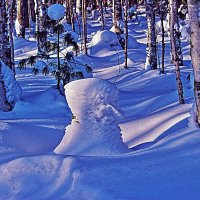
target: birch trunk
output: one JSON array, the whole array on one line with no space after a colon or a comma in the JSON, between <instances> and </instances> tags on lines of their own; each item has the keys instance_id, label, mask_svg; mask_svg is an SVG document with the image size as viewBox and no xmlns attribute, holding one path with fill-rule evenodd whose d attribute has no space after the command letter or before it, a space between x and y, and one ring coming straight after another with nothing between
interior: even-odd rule
<instances>
[{"instance_id":1,"label":"birch trunk","mask_svg":"<svg viewBox=\"0 0 200 200\"><path fill-rule=\"evenodd\" d=\"M188 0L188 4L189 18L191 30L191 55L192 63L194 71L194 88L196 103L196 109L197 107L196 114L197 112L196 116L197 118L196 120L200 127L200 0Z\"/></svg>"},{"instance_id":2,"label":"birch trunk","mask_svg":"<svg viewBox=\"0 0 200 200\"><path fill-rule=\"evenodd\" d=\"M125 64L124 68L126 68L127 70L128 66L128 0L125 0L125 7L124 11L125 25Z\"/></svg>"},{"instance_id":3,"label":"birch trunk","mask_svg":"<svg viewBox=\"0 0 200 200\"><path fill-rule=\"evenodd\" d=\"M180 66L184 65L183 64L183 58L181 46L180 36L181 36L179 23L178 16L178 2L173 0L170 0L170 32L170 40L171 48L172 50L172 41L171 37L173 36L175 41L173 41L173 42L176 46L176 48L174 50L178 51L176 53L178 56L178 58ZM172 63L174 60L173 50L172 53Z\"/></svg>"},{"instance_id":4,"label":"birch trunk","mask_svg":"<svg viewBox=\"0 0 200 200\"><path fill-rule=\"evenodd\" d=\"M161 26L161 30L162 34L161 36L162 42L161 40L162 44L162 57L161 70L161 74L164 74L165 72L164 62L165 54L165 36L164 21L164 17L165 13L163 13L168 11L164 9L163 1L161 1L161 6L160 4L161 8L160 10Z\"/></svg>"},{"instance_id":5,"label":"birch trunk","mask_svg":"<svg viewBox=\"0 0 200 200\"><path fill-rule=\"evenodd\" d=\"M98 0L98 4L101 17L102 30L105 30L105 23L104 19L103 6L103 1L102 0Z\"/></svg>"},{"instance_id":6,"label":"birch trunk","mask_svg":"<svg viewBox=\"0 0 200 200\"><path fill-rule=\"evenodd\" d=\"M146 65L145 69L157 69L157 51L156 38L155 21L155 12L153 4L153 0L146 0L146 13L148 26L147 41L147 47L146 52L147 50Z\"/></svg>"},{"instance_id":7,"label":"birch trunk","mask_svg":"<svg viewBox=\"0 0 200 200\"><path fill-rule=\"evenodd\" d=\"M76 0L76 10L79 15L81 14L82 10L82 1L84 0Z\"/></svg>"},{"instance_id":8,"label":"birch trunk","mask_svg":"<svg viewBox=\"0 0 200 200\"><path fill-rule=\"evenodd\" d=\"M46 26L47 12L46 3L44 3L43 5L42 0L36 0L36 31L37 35L38 49L38 54L45 54L46 50L47 36Z\"/></svg>"},{"instance_id":9,"label":"birch trunk","mask_svg":"<svg viewBox=\"0 0 200 200\"><path fill-rule=\"evenodd\" d=\"M178 18L176 15L177 4L174 0L170 0L170 35L171 49L171 53L173 58L173 62L175 66L175 70L178 93L179 101L180 104L184 104L183 89L182 80L181 82L180 65L181 63L179 51L180 51L180 47L177 42L178 42L177 37L177 32L178 32L177 28L179 27L178 22Z\"/></svg>"},{"instance_id":10,"label":"birch trunk","mask_svg":"<svg viewBox=\"0 0 200 200\"><path fill-rule=\"evenodd\" d=\"M86 0L82 0L82 19L83 35L83 50L86 55L88 54L87 49L87 4Z\"/></svg>"},{"instance_id":11,"label":"birch trunk","mask_svg":"<svg viewBox=\"0 0 200 200\"><path fill-rule=\"evenodd\" d=\"M113 16L113 23L115 31L115 33L120 34L122 33L121 27L122 19L122 7L121 0L113 0L113 13L114 11Z\"/></svg>"}]
</instances>

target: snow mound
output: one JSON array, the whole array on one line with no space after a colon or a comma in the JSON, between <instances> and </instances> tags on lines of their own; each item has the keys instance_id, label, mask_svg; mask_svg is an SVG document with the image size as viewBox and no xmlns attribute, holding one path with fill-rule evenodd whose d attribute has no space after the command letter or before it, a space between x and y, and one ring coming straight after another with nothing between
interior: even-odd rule
<instances>
[{"instance_id":1,"label":"snow mound","mask_svg":"<svg viewBox=\"0 0 200 200\"><path fill-rule=\"evenodd\" d=\"M16 101L20 100L22 94L22 90L18 83L16 81L14 77L14 74L12 70L1 61L1 68L2 78L4 82L4 84L6 91L6 95L8 100L11 104L15 104Z\"/></svg>"},{"instance_id":2,"label":"snow mound","mask_svg":"<svg viewBox=\"0 0 200 200\"><path fill-rule=\"evenodd\" d=\"M104 55L105 57L105 54L110 53L110 52L119 48L119 49L121 48L119 42L119 40L117 36L114 32L106 30L102 31L98 31L94 36L92 39L91 44L92 46L89 53L92 54L100 56Z\"/></svg>"},{"instance_id":3,"label":"snow mound","mask_svg":"<svg viewBox=\"0 0 200 200\"><path fill-rule=\"evenodd\" d=\"M55 4L51 5L48 9L48 15L50 19L55 20L59 20L64 17L65 13L65 7L63 5L59 4Z\"/></svg>"},{"instance_id":4,"label":"snow mound","mask_svg":"<svg viewBox=\"0 0 200 200\"><path fill-rule=\"evenodd\" d=\"M129 35L128 38L128 48L131 49L137 49L139 46L139 44L135 38ZM123 39L125 39L125 35L124 34L122 35Z\"/></svg>"},{"instance_id":5,"label":"snow mound","mask_svg":"<svg viewBox=\"0 0 200 200\"><path fill-rule=\"evenodd\" d=\"M70 83L65 86L65 91L68 104L73 114L71 125L67 126L65 135L60 145L55 150L56 153L78 155L117 155L123 153L128 152L128 149L123 142L121 135L121 131L117 123L117 122L121 117L121 115L117 108L118 91L115 85L107 81L101 79L91 78L75 81Z\"/></svg>"},{"instance_id":6,"label":"snow mound","mask_svg":"<svg viewBox=\"0 0 200 200\"><path fill-rule=\"evenodd\" d=\"M103 31L98 31L95 36L94 36L92 41L93 43L94 44L98 44L96 43L102 42L110 44L115 43L119 43L118 39L116 34L111 31L105 30Z\"/></svg>"}]
</instances>

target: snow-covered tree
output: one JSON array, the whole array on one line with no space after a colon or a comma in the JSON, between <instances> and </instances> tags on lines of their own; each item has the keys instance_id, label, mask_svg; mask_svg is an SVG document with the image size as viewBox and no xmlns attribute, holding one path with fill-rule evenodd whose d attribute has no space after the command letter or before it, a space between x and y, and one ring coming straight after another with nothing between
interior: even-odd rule
<instances>
[{"instance_id":1,"label":"snow-covered tree","mask_svg":"<svg viewBox=\"0 0 200 200\"><path fill-rule=\"evenodd\" d=\"M199 125L200 125L200 0L188 0L188 6L189 16L191 31L191 53L192 63L194 71L194 89L195 93L196 105L197 111L196 109L197 115L197 119L196 119Z\"/></svg>"},{"instance_id":2,"label":"snow-covered tree","mask_svg":"<svg viewBox=\"0 0 200 200\"><path fill-rule=\"evenodd\" d=\"M15 80L13 71L11 69L13 65L11 59L11 49L9 39L8 26L7 24L8 22L6 6L6 2L5 0L1 0L0 3L0 110L5 111L10 111L14 105L15 101L19 99L20 94L21 90L17 84Z\"/></svg>"}]
</instances>

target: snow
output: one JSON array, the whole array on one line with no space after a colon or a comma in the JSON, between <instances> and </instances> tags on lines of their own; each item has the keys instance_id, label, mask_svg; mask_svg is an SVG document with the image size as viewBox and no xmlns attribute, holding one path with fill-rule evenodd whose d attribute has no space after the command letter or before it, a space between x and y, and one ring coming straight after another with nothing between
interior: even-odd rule
<instances>
[{"instance_id":1,"label":"snow","mask_svg":"<svg viewBox=\"0 0 200 200\"><path fill-rule=\"evenodd\" d=\"M115 51L119 49L121 49L119 42L119 40L117 36L114 32L106 30L102 31L98 31L93 37L91 43L92 47L89 52L91 56L92 55L100 55L104 56L106 53L110 53L111 51Z\"/></svg>"},{"instance_id":2,"label":"snow","mask_svg":"<svg viewBox=\"0 0 200 200\"><path fill-rule=\"evenodd\" d=\"M43 61L41 60L37 60L34 65L34 67L40 70L41 70L46 66L48 65Z\"/></svg>"},{"instance_id":3,"label":"snow","mask_svg":"<svg viewBox=\"0 0 200 200\"><path fill-rule=\"evenodd\" d=\"M19 57L17 56L23 57L23 54L26 58L27 56L32 54L32 52L37 50L37 42L35 41L30 41L26 39L18 37L14 37L14 45L15 49L14 54L15 52L15 57Z\"/></svg>"},{"instance_id":4,"label":"snow","mask_svg":"<svg viewBox=\"0 0 200 200\"><path fill-rule=\"evenodd\" d=\"M111 47L109 43L116 39L116 35L107 32L103 40L100 36L102 32L96 32L100 29L99 23L88 17L88 24L89 42L93 33L98 33L98 37L89 44L90 55L79 54L77 59L93 68L93 78L72 82L66 86L67 103L65 96L60 95L59 91L55 88L56 82L54 76L33 75L29 66L25 72L16 68L16 78L23 91L21 100L16 102L14 109L10 112L0 112L0 199L30 199L105 200L130 200L134 199L143 200L200 200L199 190L200 182L200 140L199 129L194 122L195 115L194 110L193 81L189 43L184 38L182 41L184 64L181 69L186 104L179 105L178 100L174 67L170 62L170 41L168 36L165 37L166 46L165 61L165 75L160 75L159 70L144 70L146 54L146 17L141 13L140 20L141 25L129 24L129 35L137 40L139 44L138 48L129 48L128 55L128 69L124 69L124 51L117 46ZM22 39L15 37L15 44L16 66L20 59L34 54L36 50L36 42ZM107 29L111 28L111 19L108 17ZM68 149L67 145L73 145L73 149ZM71 119L72 111L76 118ZM119 114L123 112L123 119ZM191 79L186 78L191 74ZM95 130L91 130L95 124Z\"/></svg>"},{"instance_id":5,"label":"snow","mask_svg":"<svg viewBox=\"0 0 200 200\"><path fill-rule=\"evenodd\" d=\"M180 30L182 39L185 39L189 41L190 39L190 28L189 24L187 24L183 26L180 26Z\"/></svg>"},{"instance_id":6,"label":"snow","mask_svg":"<svg viewBox=\"0 0 200 200\"><path fill-rule=\"evenodd\" d=\"M117 108L116 102L118 97L118 91L115 85L107 81L100 79L93 79L88 79L78 80L70 83L65 86L66 97L69 106L74 116L70 125L66 128L66 132L64 137L60 145L56 148L55 152L60 154L81 155L97 155L101 156L112 155L119 155L117 154L128 152L128 149L123 142L121 136L120 129L117 123L118 118L122 117ZM77 98L78 104L73 100Z\"/></svg>"},{"instance_id":7,"label":"snow","mask_svg":"<svg viewBox=\"0 0 200 200\"><path fill-rule=\"evenodd\" d=\"M103 31L98 31L93 38L93 41L92 42L94 45L100 43L98 42L102 42L110 44L117 42L118 44L118 39L116 34L111 31L105 30Z\"/></svg>"},{"instance_id":8,"label":"snow","mask_svg":"<svg viewBox=\"0 0 200 200\"><path fill-rule=\"evenodd\" d=\"M15 29L18 36L20 33L21 26L18 20L16 18L15 25Z\"/></svg>"},{"instance_id":9,"label":"snow","mask_svg":"<svg viewBox=\"0 0 200 200\"><path fill-rule=\"evenodd\" d=\"M55 4L51 5L48 9L47 13L50 19L55 20L59 20L64 17L65 13L65 7L63 5L59 4Z\"/></svg>"},{"instance_id":10,"label":"snow","mask_svg":"<svg viewBox=\"0 0 200 200\"><path fill-rule=\"evenodd\" d=\"M14 74L12 70L1 61L1 68L2 78L4 82L4 85L6 90L6 94L7 98L10 103L14 104L18 101L20 100L22 94L22 90L18 83L16 81L14 77Z\"/></svg>"}]
</instances>

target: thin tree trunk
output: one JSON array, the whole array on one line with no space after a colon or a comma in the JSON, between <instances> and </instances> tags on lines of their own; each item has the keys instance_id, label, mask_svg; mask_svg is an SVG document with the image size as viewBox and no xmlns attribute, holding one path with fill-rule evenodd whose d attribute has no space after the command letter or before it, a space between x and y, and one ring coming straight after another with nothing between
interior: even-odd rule
<instances>
[{"instance_id":1,"label":"thin tree trunk","mask_svg":"<svg viewBox=\"0 0 200 200\"><path fill-rule=\"evenodd\" d=\"M75 31L75 25L74 12L74 5L73 0L69 0L69 4L70 8L69 10L70 14L70 21L72 28L73 31Z\"/></svg>"},{"instance_id":2,"label":"thin tree trunk","mask_svg":"<svg viewBox=\"0 0 200 200\"><path fill-rule=\"evenodd\" d=\"M174 8L174 0L170 0L170 24L171 22L170 29L170 33L171 49L173 60L175 66L175 70L177 85L179 101L180 104L184 104L183 87L181 79L180 68L180 59L178 51L179 51L177 43L176 32L178 32L174 29L179 25L177 25L178 21L176 21L176 11L173 10L177 8L176 5Z\"/></svg>"},{"instance_id":3,"label":"thin tree trunk","mask_svg":"<svg viewBox=\"0 0 200 200\"><path fill-rule=\"evenodd\" d=\"M20 25L20 31L19 36L23 38L25 38L25 29L29 27L29 23L28 10L28 1L26 0L18 0L18 6L17 10L18 14L17 18Z\"/></svg>"},{"instance_id":4,"label":"thin tree trunk","mask_svg":"<svg viewBox=\"0 0 200 200\"><path fill-rule=\"evenodd\" d=\"M101 17L102 29L103 30L105 30L105 23L104 19L103 6L103 1L102 0L98 0L98 4Z\"/></svg>"},{"instance_id":5,"label":"thin tree trunk","mask_svg":"<svg viewBox=\"0 0 200 200\"><path fill-rule=\"evenodd\" d=\"M113 21L115 32L116 33L120 35L122 33L121 26L120 26L122 22L122 7L121 0L113 0L113 10L114 14L113 17Z\"/></svg>"},{"instance_id":6,"label":"thin tree trunk","mask_svg":"<svg viewBox=\"0 0 200 200\"><path fill-rule=\"evenodd\" d=\"M147 50L146 65L146 69L157 69L157 51L156 38L155 21L155 12L153 4L153 0L146 0L146 12L148 27L147 44Z\"/></svg>"},{"instance_id":7,"label":"thin tree trunk","mask_svg":"<svg viewBox=\"0 0 200 200\"><path fill-rule=\"evenodd\" d=\"M200 6L200 1L198 0L188 0L188 4L189 18L191 30L191 55L192 63L194 71L194 88L196 103L196 109L197 107L196 114L196 120L200 127L200 18L199 14Z\"/></svg>"},{"instance_id":8,"label":"thin tree trunk","mask_svg":"<svg viewBox=\"0 0 200 200\"><path fill-rule=\"evenodd\" d=\"M170 38L172 34L173 36L175 40L175 42L174 40L176 46L175 50L177 51L178 58L180 66L184 65L183 64L183 59L181 46L180 35L181 37L180 31L178 16L178 5L177 1L171 0L170 1ZM173 63L174 60L173 53L172 54L172 59L171 57ZM171 49L172 47L172 40L169 41L171 41L170 45L171 43Z\"/></svg>"},{"instance_id":9,"label":"thin tree trunk","mask_svg":"<svg viewBox=\"0 0 200 200\"><path fill-rule=\"evenodd\" d=\"M37 35L38 49L38 54L45 54L46 50L47 34L46 27L47 11L46 4L44 4L43 5L42 0L36 0L36 31Z\"/></svg>"},{"instance_id":10,"label":"thin tree trunk","mask_svg":"<svg viewBox=\"0 0 200 200\"><path fill-rule=\"evenodd\" d=\"M86 0L82 0L82 17L83 33L83 50L86 55L88 54L87 49L87 9L86 4L87 6Z\"/></svg>"},{"instance_id":11,"label":"thin tree trunk","mask_svg":"<svg viewBox=\"0 0 200 200\"><path fill-rule=\"evenodd\" d=\"M82 1L84 0L76 0L76 10L79 15L82 13L82 8L83 2Z\"/></svg>"},{"instance_id":12,"label":"thin tree trunk","mask_svg":"<svg viewBox=\"0 0 200 200\"><path fill-rule=\"evenodd\" d=\"M165 36L164 21L164 14L166 14L162 12L164 12L163 9L163 3L161 0L161 25L162 37L161 35L162 39L162 60L161 69L161 73L164 74L165 72L164 64L165 52Z\"/></svg>"},{"instance_id":13,"label":"thin tree trunk","mask_svg":"<svg viewBox=\"0 0 200 200\"><path fill-rule=\"evenodd\" d=\"M14 52L14 42L13 38L14 26L15 21L16 7L16 0L9 0L11 1L7 1L8 18L8 28L10 44L11 51L10 64L10 68L12 69L14 74L15 74L15 69Z\"/></svg>"},{"instance_id":14,"label":"thin tree trunk","mask_svg":"<svg viewBox=\"0 0 200 200\"><path fill-rule=\"evenodd\" d=\"M123 67L128 68L128 0L125 0L125 8L124 12L125 18L125 66Z\"/></svg>"},{"instance_id":15,"label":"thin tree trunk","mask_svg":"<svg viewBox=\"0 0 200 200\"><path fill-rule=\"evenodd\" d=\"M34 22L36 22L36 18L35 5L35 1L33 0L29 0L29 8L30 8L29 12L31 16L31 20Z\"/></svg>"}]
</instances>

